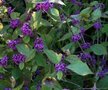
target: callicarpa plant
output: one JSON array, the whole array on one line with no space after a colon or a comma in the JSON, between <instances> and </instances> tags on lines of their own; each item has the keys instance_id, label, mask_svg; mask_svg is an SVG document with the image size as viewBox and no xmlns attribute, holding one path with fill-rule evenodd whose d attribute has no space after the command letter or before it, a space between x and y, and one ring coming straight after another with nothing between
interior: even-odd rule
<instances>
[{"instance_id":1,"label":"callicarpa plant","mask_svg":"<svg viewBox=\"0 0 108 90\"><path fill-rule=\"evenodd\" d=\"M108 0L96 0L98 1L92 0L0 0L0 59L0 90L108 90Z\"/></svg>"}]
</instances>

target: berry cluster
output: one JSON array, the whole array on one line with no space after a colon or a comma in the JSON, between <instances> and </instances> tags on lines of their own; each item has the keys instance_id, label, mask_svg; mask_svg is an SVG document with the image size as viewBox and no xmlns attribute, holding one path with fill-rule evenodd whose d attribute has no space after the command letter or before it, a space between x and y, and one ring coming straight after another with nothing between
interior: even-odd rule
<instances>
[{"instance_id":1,"label":"berry cluster","mask_svg":"<svg viewBox=\"0 0 108 90\"><path fill-rule=\"evenodd\" d=\"M26 57L25 55L21 54L14 54L12 58L15 64L17 64L17 65L25 61Z\"/></svg>"},{"instance_id":2,"label":"berry cluster","mask_svg":"<svg viewBox=\"0 0 108 90\"><path fill-rule=\"evenodd\" d=\"M46 12L51 8L53 7L53 3L51 3L47 1L46 2L38 3L37 3L35 8L36 8L37 11L42 10L40 11Z\"/></svg>"}]
</instances>

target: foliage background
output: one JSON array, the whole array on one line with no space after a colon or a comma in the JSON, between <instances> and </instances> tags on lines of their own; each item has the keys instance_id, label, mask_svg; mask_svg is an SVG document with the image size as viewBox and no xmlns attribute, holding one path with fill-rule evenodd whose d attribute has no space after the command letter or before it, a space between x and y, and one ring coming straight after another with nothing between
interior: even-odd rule
<instances>
[{"instance_id":1,"label":"foliage background","mask_svg":"<svg viewBox=\"0 0 108 90\"><path fill-rule=\"evenodd\" d=\"M46 1L38 0L5 0L5 2L1 4L0 9L0 21L1 19L0 28L0 58L2 58L6 54L9 58L7 67L0 67L0 73L3 77L0 81L0 90L4 90L6 88L11 88L14 90L26 90L25 87L29 88L31 90L38 90L37 88L39 87L42 89L38 89L41 90L61 90L65 88L72 90L76 89L77 90L86 90L87 88L95 90L97 88L101 90L104 89L108 90L108 77L107 72L104 77L100 77L96 74L100 71L102 71L103 68L100 63L102 62L102 57L104 57L106 61L106 66L104 67L107 67L108 54L108 44L107 40L108 36L108 21L107 23L108 15L108 0L100 0L96 1L92 0L79 0L79 2L82 2L83 6L74 5L71 1L72 0L57 0L59 1L53 0L49 0L49 1L54 3L54 7L52 8L47 12L43 13L42 11L38 11L34 10L36 3L40 2L44 2ZM89 53L94 56L95 56L96 60L96 64L92 66L85 61L83 62L77 55L82 52L81 46L80 46L83 42L83 40L80 41L76 43L71 41L71 37L75 34L79 34L80 30L79 26L81 27L83 27L86 29L84 37L85 41L90 42L91 44L90 48L87 49L83 51ZM21 26L17 27L16 29L12 29L10 26L10 20L13 19L17 19L15 18L19 18L22 23L27 22L29 22L33 32L35 35L33 38L28 36L23 36L21 32ZM38 38L36 37L40 37L43 39L44 43L44 48L43 52L40 53L35 50L33 46L35 38ZM24 54L27 58L26 62L20 63L19 65L15 65L15 64L12 60L12 55L16 53L20 53ZM67 66L66 72L56 72L55 65L56 64L60 63L60 61L63 55L65 56L64 62ZM13 40L18 38L20 37L22 38L22 42L16 46L17 50L15 51L9 48L7 45L8 40ZM102 26L102 28L97 32L93 26L96 21L97 23L97 21L101 22ZM72 18L80 18L81 22L80 25L76 26L72 24ZM102 3L106 6L105 7L104 9L97 8L97 12L92 8L98 3ZM13 9L14 7L14 12L13 12L9 15L8 16L7 9L10 5ZM26 19L29 14L31 18L31 19L27 21L26 20ZM78 15L74 16L77 10L79 10L80 11ZM96 42L97 38L100 39L98 43ZM63 19L60 15L64 15ZM98 35L97 37L97 33L99 33Z\"/></svg>"}]
</instances>

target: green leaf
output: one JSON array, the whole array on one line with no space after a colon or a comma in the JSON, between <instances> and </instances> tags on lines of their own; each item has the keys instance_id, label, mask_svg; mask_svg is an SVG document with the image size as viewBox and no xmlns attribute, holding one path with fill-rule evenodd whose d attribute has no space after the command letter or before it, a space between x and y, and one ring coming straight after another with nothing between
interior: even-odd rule
<instances>
[{"instance_id":1,"label":"green leaf","mask_svg":"<svg viewBox=\"0 0 108 90\"><path fill-rule=\"evenodd\" d=\"M45 66L46 65L46 61L44 56L41 54L36 54L34 60L35 58L36 65L41 66Z\"/></svg>"},{"instance_id":2,"label":"green leaf","mask_svg":"<svg viewBox=\"0 0 108 90\"><path fill-rule=\"evenodd\" d=\"M6 80L3 79L3 81L1 78L0 83L0 90L4 90L6 87L10 87L11 85L11 84L8 80L4 79Z\"/></svg>"},{"instance_id":3,"label":"green leaf","mask_svg":"<svg viewBox=\"0 0 108 90\"><path fill-rule=\"evenodd\" d=\"M24 84L24 81L22 84L13 89L14 90L21 90Z\"/></svg>"},{"instance_id":4,"label":"green leaf","mask_svg":"<svg viewBox=\"0 0 108 90\"><path fill-rule=\"evenodd\" d=\"M73 63L75 61L80 60L77 55L68 55L70 56L66 57L66 60L70 62L71 63Z\"/></svg>"},{"instance_id":5,"label":"green leaf","mask_svg":"<svg viewBox=\"0 0 108 90\"><path fill-rule=\"evenodd\" d=\"M68 33L64 35L59 41L63 41L68 39L73 35L70 33Z\"/></svg>"},{"instance_id":6,"label":"green leaf","mask_svg":"<svg viewBox=\"0 0 108 90\"><path fill-rule=\"evenodd\" d=\"M73 44L71 43L67 44L62 48L63 53L64 52L65 52L71 48Z\"/></svg>"},{"instance_id":7,"label":"green leaf","mask_svg":"<svg viewBox=\"0 0 108 90\"><path fill-rule=\"evenodd\" d=\"M25 67L22 73L24 74L22 74L24 77L23 76L24 80L30 81L32 77L31 67L30 69L30 67L26 67L26 69Z\"/></svg>"},{"instance_id":8,"label":"green leaf","mask_svg":"<svg viewBox=\"0 0 108 90\"><path fill-rule=\"evenodd\" d=\"M59 71L58 73L57 71L57 79L60 80L61 80L63 76L63 72Z\"/></svg>"},{"instance_id":9,"label":"green leaf","mask_svg":"<svg viewBox=\"0 0 108 90\"><path fill-rule=\"evenodd\" d=\"M6 70L2 67L0 67L0 73L3 73L4 74Z\"/></svg>"},{"instance_id":10,"label":"green leaf","mask_svg":"<svg viewBox=\"0 0 108 90\"><path fill-rule=\"evenodd\" d=\"M42 0L32 0L32 3L35 3L36 4L36 2L42 2ZM31 1L30 2L31 2Z\"/></svg>"},{"instance_id":11,"label":"green leaf","mask_svg":"<svg viewBox=\"0 0 108 90\"><path fill-rule=\"evenodd\" d=\"M104 34L108 35L108 24L104 24L104 25L101 31L103 32L101 33L106 33Z\"/></svg>"},{"instance_id":12,"label":"green leaf","mask_svg":"<svg viewBox=\"0 0 108 90\"><path fill-rule=\"evenodd\" d=\"M88 21L90 17L90 13L92 12L92 8L90 7L86 7L88 8L83 9L80 14L81 19L85 21Z\"/></svg>"},{"instance_id":13,"label":"green leaf","mask_svg":"<svg viewBox=\"0 0 108 90\"><path fill-rule=\"evenodd\" d=\"M27 57L27 61L25 62L28 62L34 58L35 56L35 50L34 49L30 49Z\"/></svg>"},{"instance_id":14,"label":"green leaf","mask_svg":"<svg viewBox=\"0 0 108 90\"><path fill-rule=\"evenodd\" d=\"M86 30L90 29L93 25L94 24L88 24L84 26Z\"/></svg>"},{"instance_id":15,"label":"green leaf","mask_svg":"<svg viewBox=\"0 0 108 90\"><path fill-rule=\"evenodd\" d=\"M32 68L32 72L35 72L37 69L37 65L34 65Z\"/></svg>"},{"instance_id":16,"label":"green leaf","mask_svg":"<svg viewBox=\"0 0 108 90\"><path fill-rule=\"evenodd\" d=\"M42 85L42 90L52 90L52 87L49 87L45 85Z\"/></svg>"},{"instance_id":17,"label":"green leaf","mask_svg":"<svg viewBox=\"0 0 108 90\"><path fill-rule=\"evenodd\" d=\"M76 84L76 85L73 84L73 85L71 84L71 86L70 87L72 87L74 89L78 88L78 87L83 87L83 85L85 85L85 83L84 83L84 77L82 77L82 76L78 75L76 73L72 73L72 76L71 79L69 81L70 81ZM78 85L78 86L77 86Z\"/></svg>"},{"instance_id":18,"label":"green leaf","mask_svg":"<svg viewBox=\"0 0 108 90\"><path fill-rule=\"evenodd\" d=\"M12 71L12 75L15 79L15 80L19 79L22 74L21 75L21 70L19 69L13 69Z\"/></svg>"},{"instance_id":19,"label":"green leaf","mask_svg":"<svg viewBox=\"0 0 108 90\"><path fill-rule=\"evenodd\" d=\"M80 29L76 28L78 27L71 26L71 30L73 33L74 34L79 34L80 33Z\"/></svg>"},{"instance_id":20,"label":"green leaf","mask_svg":"<svg viewBox=\"0 0 108 90\"><path fill-rule=\"evenodd\" d=\"M51 23L46 20L42 19L41 18L40 25L47 26L53 26Z\"/></svg>"},{"instance_id":21,"label":"green leaf","mask_svg":"<svg viewBox=\"0 0 108 90\"><path fill-rule=\"evenodd\" d=\"M107 50L106 47L102 46L104 45L98 44L93 45L91 46L91 50L97 55L106 55L107 54Z\"/></svg>"},{"instance_id":22,"label":"green leaf","mask_svg":"<svg viewBox=\"0 0 108 90\"><path fill-rule=\"evenodd\" d=\"M100 18L102 14L101 15L101 11L100 8L97 8L92 14L92 20L96 20Z\"/></svg>"},{"instance_id":23,"label":"green leaf","mask_svg":"<svg viewBox=\"0 0 108 90\"><path fill-rule=\"evenodd\" d=\"M108 46L108 42L106 41L107 42L102 42L101 45L104 45L102 46L107 47Z\"/></svg>"},{"instance_id":24,"label":"green leaf","mask_svg":"<svg viewBox=\"0 0 108 90\"><path fill-rule=\"evenodd\" d=\"M36 85L32 86L31 85L30 90L35 90L36 89Z\"/></svg>"},{"instance_id":25,"label":"green leaf","mask_svg":"<svg viewBox=\"0 0 108 90\"><path fill-rule=\"evenodd\" d=\"M43 38L45 46L46 46L48 47L44 47L46 48L51 46L53 39L52 35L48 34L42 34L41 37Z\"/></svg>"},{"instance_id":26,"label":"green leaf","mask_svg":"<svg viewBox=\"0 0 108 90\"><path fill-rule=\"evenodd\" d=\"M19 44L16 46L18 51L19 52L27 57L27 60L24 62L27 62L34 58L35 54L35 50L34 49L30 49L26 44Z\"/></svg>"},{"instance_id":27,"label":"green leaf","mask_svg":"<svg viewBox=\"0 0 108 90\"><path fill-rule=\"evenodd\" d=\"M5 25L1 31L0 30L0 34L4 34L3 33L7 32L7 30L8 30L10 26L9 25Z\"/></svg>"},{"instance_id":28,"label":"green leaf","mask_svg":"<svg viewBox=\"0 0 108 90\"><path fill-rule=\"evenodd\" d=\"M89 15L92 10L91 7L88 7L84 9L80 12L81 17L82 16L84 16Z\"/></svg>"},{"instance_id":29,"label":"green leaf","mask_svg":"<svg viewBox=\"0 0 108 90\"><path fill-rule=\"evenodd\" d=\"M107 90L108 88L108 75L98 81L97 83L97 87L101 89L102 89L102 88Z\"/></svg>"},{"instance_id":30,"label":"green leaf","mask_svg":"<svg viewBox=\"0 0 108 90\"><path fill-rule=\"evenodd\" d=\"M30 41L30 37L29 36L25 36L23 39L24 42L27 43Z\"/></svg>"},{"instance_id":31,"label":"green leaf","mask_svg":"<svg viewBox=\"0 0 108 90\"><path fill-rule=\"evenodd\" d=\"M26 20L27 16L25 13L21 15L20 18L19 18L21 22L24 22Z\"/></svg>"},{"instance_id":32,"label":"green leaf","mask_svg":"<svg viewBox=\"0 0 108 90\"><path fill-rule=\"evenodd\" d=\"M53 9L50 9L51 14L54 16L59 16L59 11L55 8L51 8Z\"/></svg>"},{"instance_id":33,"label":"green leaf","mask_svg":"<svg viewBox=\"0 0 108 90\"><path fill-rule=\"evenodd\" d=\"M48 49L44 50L45 55L46 54L49 59L50 60L55 64L59 63L62 57L62 54L58 54L51 50L46 50Z\"/></svg>"},{"instance_id":34,"label":"green leaf","mask_svg":"<svg viewBox=\"0 0 108 90\"><path fill-rule=\"evenodd\" d=\"M74 60L71 64L67 66L67 68L80 75L84 76L89 74L93 74L91 70L89 68L86 63L84 63L80 60Z\"/></svg>"},{"instance_id":35,"label":"green leaf","mask_svg":"<svg viewBox=\"0 0 108 90\"><path fill-rule=\"evenodd\" d=\"M99 4L98 3L98 1L94 1L89 4L92 6Z\"/></svg>"},{"instance_id":36,"label":"green leaf","mask_svg":"<svg viewBox=\"0 0 108 90\"><path fill-rule=\"evenodd\" d=\"M17 39L19 35L20 37L21 33L21 30L18 28L17 27L13 33L12 37L13 39Z\"/></svg>"},{"instance_id":37,"label":"green leaf","mask_svg":"<svg viewBox=\"0 0 108 90\"><path fill-rule=\"evenodd\" d=\"M24 63L20 63L19 66L19 67L21 71L24 67Z\"/></svg>"},{"instance_id":38,"label":"green leaf","mask_svg":"<svg viewBox=\"0 0 108 90\"><path fill-rule=\"evenodd\" d=\"M16 12L12 12L10 16L11 16L12 20L13 19L19 18L20 14L21 13Z\"/></svg>"},{"instance_id":39,"label":"green leaf","mask_svg":"<svg viewBox=\"0 0 108 90\"><path fill-rule=\"evenodd\" d=\"M49 0L49 2L56 3L62 5L66 5L60 0Z\"/></svg>"},{"instance_id":40,"label":"green leaf","mask_svg":"<svg viewBox=\"0 0 108 90\"><path fill-rule=\"evenodd\" d=\"M28 46L25 44L19 44L17 45L16 45L18 52L19 52L24 55L28 56L29 55L29 51L30 51Z\"/></svg>"},{"instance_id":41,"label":"green leaf","mask_svg":"<svg viewBox=\"0 0 108 90\"><path fill-rule=\"evenodd\" d=\"M60 17L58 9L54 8L52 8L51 10L50 8L50 13L47 13L47 14L50 18L56 22L60 22L61 18L60 20Z\"/></svg>"},{"instance_id":42,"label":"green leaf","mask_svg":"<svg viewBox=\"0 0 108 90\"><path fill-rule=\"evenodd\" d=\"M32 29L38 29L40 26L41 16L41 12L33 12L32 14L31 23Z\"/></svg>"}]
</instances>

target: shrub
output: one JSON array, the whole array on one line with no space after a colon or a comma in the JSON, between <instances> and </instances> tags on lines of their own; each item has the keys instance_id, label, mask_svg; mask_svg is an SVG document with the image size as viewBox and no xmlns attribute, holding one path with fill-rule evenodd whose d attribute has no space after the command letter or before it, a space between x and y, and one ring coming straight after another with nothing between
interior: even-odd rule
<instances>
[{"instance_id":1,"label":"shrub","mask_svg":"<svg viewBox=\"0 0 108 90\"><path fill-rule=\"evenodd\" d=\"M0 59L0 90L79 90L94 89L92 90L108 89L108 64L107 66L108 60L108 41L107 43L108 37L108 26L107 22L108 16L107 6L108 2L107 0L100 0L96 1L92 0L10 0L0 0Z\"/></svg>"}]
</instances>

